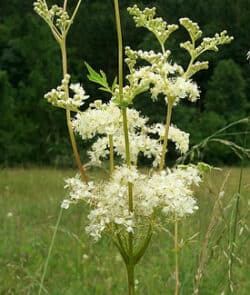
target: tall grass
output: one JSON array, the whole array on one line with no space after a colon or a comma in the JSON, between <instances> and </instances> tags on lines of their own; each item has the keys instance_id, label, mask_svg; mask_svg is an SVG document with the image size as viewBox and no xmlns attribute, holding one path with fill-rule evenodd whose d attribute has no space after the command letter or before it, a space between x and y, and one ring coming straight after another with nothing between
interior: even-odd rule
<instances>
[{"instance_id":1,"label":"tall grass","mask_svg":"<svg viewBox=\"0 0 250 295\"><path fill-rule=\"evenodd\" d=\"M10 170L0 171L0 219L2 226L0 230L0 294L38 294L40 280L58 215L59 205L64 196L63 185L63 178L74 175L73 170L34 169L26 170L18 169ZM58 230L41 294L64 295L77 295L83 294L90 295L125 294L126 290L124 284L125 276L121 270L122 262L118 252L115 261L111 262L110 258L116 250L107 239L94 245L84 232L84 225L86 221L86 210L82 207L77 207L64 212ZM204 241L211 218L214 205L220 191L223 180L228 172L228 168L221 172L214 171L197 193L200 209L195 215L179 224L179 261L180 295L193 294L196 274ZM231 200L237 191L240 169L233 169L224 188L225 193L219 204L216 227L212 232L206 255L206 262L200 286L200 294L209 295L222 294L228 283L228 221L233 208ZM169 235L161 234L159 238L154 240L141 263L137 268L138 294L153 295L162 294L168 285L169 294L174 294L174 273L175 263L173 254L172 228L166 228ZM248 295L250 288L247 265L249 258L249 234L245 223L241 236L237 235L236 257L234 263L234 270L235 294ZM239 221L244 220L247 213L247 204L250 193L249 179L250 169L246 167L242 176L241 195L241 212ZM101 176L103 172L93 171L91 177Z\"/></svg>"}]
</instances>

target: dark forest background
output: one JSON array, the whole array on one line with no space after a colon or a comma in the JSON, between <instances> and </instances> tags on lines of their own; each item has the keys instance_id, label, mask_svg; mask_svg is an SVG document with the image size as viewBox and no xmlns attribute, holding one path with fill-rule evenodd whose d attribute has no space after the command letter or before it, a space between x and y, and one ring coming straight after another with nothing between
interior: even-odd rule
<instances>
[{"instance_id":1,"label":"dark forest background","mask_svg":"<svg viewBox=\"0 0 250 295\"><path fill-rule=\"evenodd\" d=\"M60 52L46 24L34 13L31 0L1 0L0 5L0 165L5 166L37 164L68 166L73 163L67 131L64 111L53 108L43 99L43 95L59 84L62 76ZM152 35L144 30L135 28L133 21L126 11L126 7L137 3L140 7L149 6L156 6L159 14L170 23L178 23L178 18L186 16L199 23L205 35L210 36L225 29L236 38L232 44L225 46L217 53L209 53L203 57L211 62L209 70L196 75L195 79L201 87L202 95L201 100L196 104L183 102L175 109L173 123L183 130L191 133L191 143L195 144L220 128L238 119L248 116L250 112L250 66L245 56L250 47L250 0L209 0L203 1L191 0L121 1L124 41L125 45L129 45L134 49L158 49L157 43ZM72 27L68 40L69 68L74 81L81 81L92 99L109 99L86 79L87 71L83 64L85 60L96 69L103 69L112 82L116 74L117 62L116 36L112 0L84 0L75 23ZM205 152L205 160L210 163L223 164L237 164L237 157L232 154L230 150L218 145L211 145ZM163 102L153 103L148 99L140 97L136 101L136 107L150 117L152 121L164 121L165 108ZM168 47L172 50L174 59L185 65L189 59L185 51L179 48L179 42L188 40L185 31L180 30L168 41ZM243 135L232 135L230 139L242 145ZM80 141L79 142L82 152L86 146ZM69 6L77 2L72 0ZM57 4L63 1L52 1Z\"/></svg>"}]
</instances>

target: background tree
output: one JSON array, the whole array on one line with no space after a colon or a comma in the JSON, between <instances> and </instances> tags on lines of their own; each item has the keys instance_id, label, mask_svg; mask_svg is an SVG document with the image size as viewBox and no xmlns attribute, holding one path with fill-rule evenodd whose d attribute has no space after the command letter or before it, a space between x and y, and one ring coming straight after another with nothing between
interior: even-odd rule
<instances>
[{"instance_id":1,"label":"background tree","mask_svg":"<svg viewBox=\"0 0 250 295\"><path fill-rule=\"evenodd\" d=\"M0 81L1 85L0 94L0 135L0 164L5 165L11 165L31 163L70 165L72 161L69 151L70 146L66 135L67 131L63 114L59 111L52 110L43 98L43 94L60 83L61 69L56 46L47 27L34 15L32 1L9 0L0 2ZM132 48L157 48L157 43L152 36L142 29L134 29L133 21L126 12L126 8L136 2L139 6L157 6L158 14L167 19L169 23L176 23L179 17L187 16L200 23L205 35L211 35L226 28L235 38L234 42L215 55L208 53L204 58L210 61L209 71L198 74L195 79L201 87L202 95L201 99L195 106L187 107L187 103L182 103L176 110L173 120L183 129L192 133L191 143L196 143L220 127L238 118L249 114L250 70L249 64L246 60L246 53L250 48L249 39L250 0L210 0L204 1L184 0L142 0L138 1L130 0L122 3L122 19L124 31L124 44L130 44ZM74 26L68 41L69 49L69 69L74 81L81 81L93 100L98 99L100 95L86 77L87 71L83 64L85 60L96 69L102 68L112 81L116 74L116 34L114 30L114 17L112 11L112 1L92 0L85 0L80 9L77 21ZM138 97L136 101L137 107L150 117L152 121L164 120L163 106L161 102L157 104L145 103ZM178 36L176 40L170 38L168 44L177 62L188 62L188 56L178 45ZM217 164L224 151L217 155L217 150L213 149L208 158ZM178 33L180 40L187 36L185 31L180 29ZM235 158L228 156L222 160L235 164Z\"/></svg>"}]
</instances>

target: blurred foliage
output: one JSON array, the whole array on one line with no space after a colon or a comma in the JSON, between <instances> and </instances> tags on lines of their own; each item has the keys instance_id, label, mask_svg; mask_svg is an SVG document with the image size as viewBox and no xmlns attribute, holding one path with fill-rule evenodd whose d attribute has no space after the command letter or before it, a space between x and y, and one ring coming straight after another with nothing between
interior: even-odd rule
<instances>
[{"instance_id":1,"label":"blurred foliage","mask_svg":"<svg viewBox=\"0 0 250 295\"><path fill-rule=\"evenodd\" d=\"M73 162L68 138L64 111L51 108L43 98L44 93L58 85L62 76L60 52L47 27L33 11L32 1L9 0L0 2L0 163L5 166L27 163L69 165ZM179 17L187 16L199 23L205 35L213 35L217 32L227 29L236 39L231 45L223 47L218 54L210 53L204 57L210 62L209 71L198 74L195 78L201 87L202 95L201 99L195 106L183 101L175 110L173 123L184 130L191 133L191 143L195 144L218 129L233 121L248 116L250 109L250 66L246 59L246 53L250 47L249 25L250 13L250 2L246 0L221 0L193 1L174 0L140 1L121 1L124 43L135 49L142 48L159 50L153 37L142 29L137 29L126 11L126 7L135 3L141 6L156 6L159 15L164 17L170 23L176 23ZM117 62L116 36L112 1L84 0L75 23L71 30L68 42L69 50L69 71L75 81L81 81L92 99L107 99L86 79L87 71L83 64L85 60L96 70L103 69L112 81L116 75ZM163 100L153 104L146 96L136 99L136 107L149 116L152 121L164 121L165 108ZM216 144L206 155L209 162L217 163L236 164L236 158ZM179 30L168 44L178 62L187 63L188 57L184 51L179 48L179 42L188 39L185 30ZM229 140L243 141L241 135L233 135ZM69 8L75 2L69 0ZM84 150L84 144L80 143L80 148ZM57 0L48 2L61 3Z\"/></svg>"}]
</instances>

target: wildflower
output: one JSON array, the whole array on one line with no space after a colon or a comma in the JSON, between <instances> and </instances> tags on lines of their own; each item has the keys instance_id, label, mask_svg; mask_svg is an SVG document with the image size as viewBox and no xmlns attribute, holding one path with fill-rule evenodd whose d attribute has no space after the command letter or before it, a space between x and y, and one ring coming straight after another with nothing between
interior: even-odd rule
<instances>
[{"instance_id":1,"label":"wildflower","mask_svg":"<svg viewBox=\"0 0 250 295\"><path fill-rule=\"evenodd\" d=\"M81 135L82 139L91 139L98 135L103 135L92 144L91 148L88 152L92 165L99 166L104 159L108 158L110 152L109 147L109 135L112 135L115 154L125 160L126 156L123 125L122 124L122 116L119 107L111 101L109 104L103 104L99 101L95 101L88 110L82 113L78 113L72 123L74 130ZM131 162L136 165L139 154L143 154L147 159L153 159L153 166L157 167L160 161L161 145L161 141L164 135L165 130L165 126L160 124L151 127L147 127L149 119L143 116L137 111L132 109L127 109L128 119L128 125L131 149ZM169 135L169 140L175 142L176 149L182 153L187 152L189 145L189 136L188 134L171 125ZM151 137L150 134L155 134L159 136L156 139Z\"/></svg>"},{"instance_id":2,"label":"wildflower","mask_svg":"<svg viewBox=\"0 0 250 295\"><path fill-rule=\"evenodd\" d=\"M55 26L59 31L62 36L66 30L67 31L70 26L72 22L67 12L61 7L57 5L54 5L49 9L45 0L38 0L34 2L34 9L37 14L42 18L43 18L46 23L51 27Z\"/></svg>"},{"instance_id":3,"label":"wildflower","mask_svg":"<svg viewBox=\"0 0 250 295\"><path fill-rule=\"evenodd\" d=\"M124 99L130 104L133 100L135 96L144 91L151 85L153 85L150 90L152 95L152 99L156 99L162 93L165 97L167 104L169 100L175 102L176 105L180 99L188 98L190 101L195 102L200 96L198 85L191 80L185 78L184 71L182 67L176 64L173 64L168 61L170 55L170 51L155 54L153 51L148 52L139 50L140 51L134 51L127 47L126 52L127 57L126 61L130 69L130 75L126 76L130 83L130 87L124 87ZM139 58L148 62L151 65L137 69L135 68L137 61ZM132 90L132 94L128 92ZM134 85L138 86L136 89ZM137 88L140 88L139 92Z\"/></svg>"},{"instance_id":4,"label":"wildflower","mask_svg":"<svg viewBox=\"0 0 250 295\"><path fill-rule=\"evenodd\" d=\"M74 111L78 111L78 108L83 105L85 100L88 99L89 96L85 94L85 91L79 83L75 84L69 84L70 79L70 75L68 74L67 74L62 81L61 85L59 86L55 89L53 89L45 95L45 99L46 99L53 105L57 107L68 109ZM74 94L72 98L70 97L69 96L69 88L71 89Z\"/></svg>"},{"instance_id":5,"label":"wildflower","mask_svg":"<svg viewBox=\"0 0 250 295\"><path fill-rule=\"evenodd\" d=\"M146 9L142 11L136 6L138 5L134 5L133 7L128 8L128 12L132 15L137 27L144 27L146 28L154 34L159 42L163 45L172 33L178 29L178 25L168 25L163 19L159 17L155 18L156 12L156 8L144 8Z\"/></svg>"},{"instance_id":6,"label":"wildflower","mask_svg":"<svg viewBox=\"0 0 250 295\"><path fill-rule=\"evenodd\" d=\"M163 219L157 221L163 223L174 217L182 218L187 215L192 214L198 209L197 203L193 196L194 192L192 188L194 185L198 186L201 181L201 173L196 166L187 166L179 167L171 171L170 170L160 173L156 172L151 175L140 173L134 165L130 169L126 166L117 166L115 170L114 174L110 180L95 185L91 185L91 189L80 181L79 177L68 179L66 185L69 190L70 200L62 202L67 208L70 203L76 203L80 201L84 201L90 205L91 210L88 216L89 224L85 230L96 240L100 239L103 233L112 234L112 228L115 224L121 231L132 232L142 221L145 227L149 222L153 224L151 220L154 212L162 212ZM134 212L128 211L128 196L127 183L133 184Z\"/></svg>"},{"instance_id":7,"label":"wildflower","mask_svg":"<svg viewBox=\"0 0 250 295\"><path fill-rule=\"evenodd\" d=\"M61 203L61 208L66 209L68 209L70 207L70 203L72 203L68 200L63 200L62 205Z\"/></svg>"},{"instance_id":8,"label":"wildflower","mask_svg":"<svg viewBox=\"0 0 250 295\"><path fill-rule=\"evenodd\" d=\"M169 131L169 135L168 139L173 142L175 143L176 149L182 153L183 154L187 152L189 148L189 134L183 131L182 131L175 126L171 125ZM166 127L162 124L158 123L150 127L149 128L149 133L157 134L161 140L164 138L165 128Z\"/></svg>"}]
</instances>

